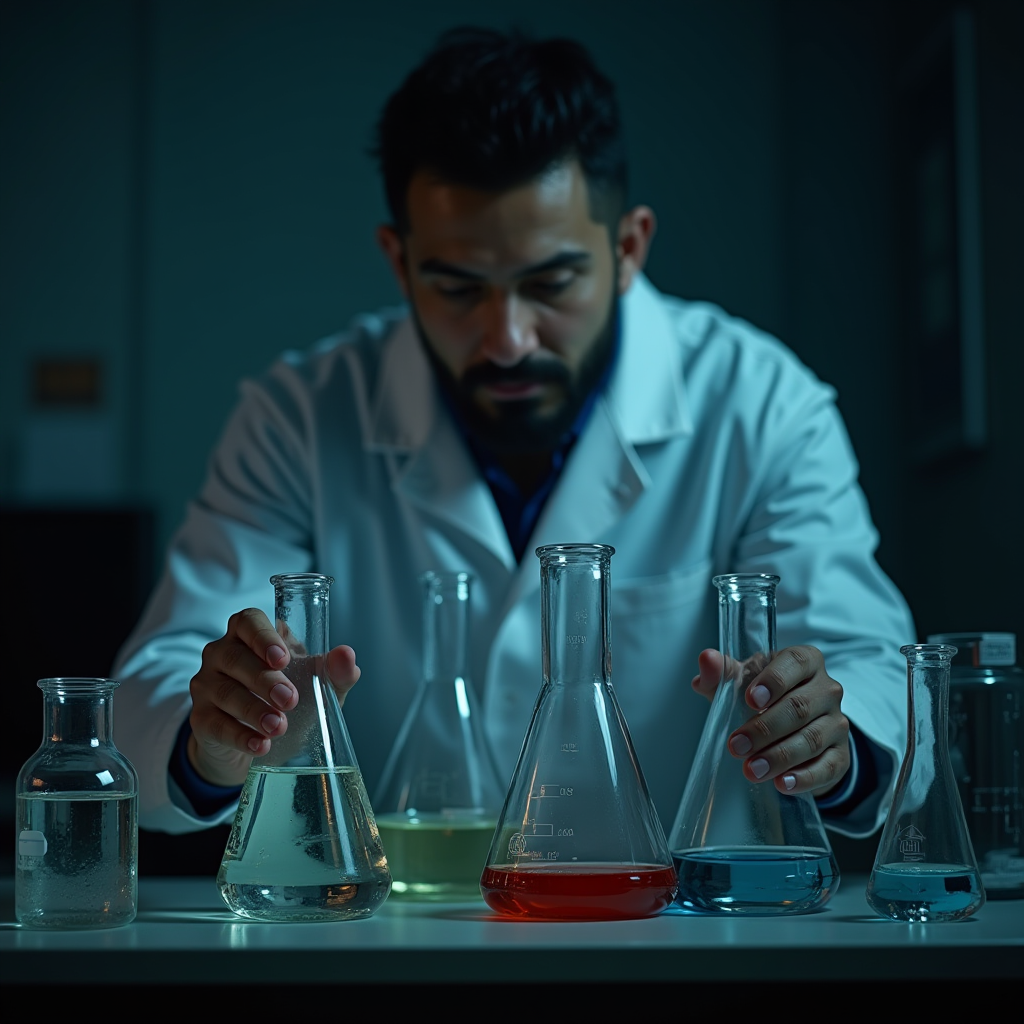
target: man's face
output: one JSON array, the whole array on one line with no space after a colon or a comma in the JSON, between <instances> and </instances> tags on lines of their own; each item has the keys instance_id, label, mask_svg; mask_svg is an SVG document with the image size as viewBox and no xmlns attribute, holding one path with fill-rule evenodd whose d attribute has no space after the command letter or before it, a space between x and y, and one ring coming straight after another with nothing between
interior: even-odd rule
<instances>
[{"instance_id":1,"label":"man's face","mask_svg":"<svg viewBox=\"0 0 1024 1024\"><path fill-rule=\"evenodd\" d=\"M446 183L421 172L411 180L408 195L409 232L402 238L392 235L393 256L427 352L442 386L459 408L480 443L498 453L526 453L553 449L573 420L607 364L612 350L620 276L608 226L591 220L585 179L576 163L558 165L532 182L503 192L485 192Z\"/></svg>"}]
</instances>

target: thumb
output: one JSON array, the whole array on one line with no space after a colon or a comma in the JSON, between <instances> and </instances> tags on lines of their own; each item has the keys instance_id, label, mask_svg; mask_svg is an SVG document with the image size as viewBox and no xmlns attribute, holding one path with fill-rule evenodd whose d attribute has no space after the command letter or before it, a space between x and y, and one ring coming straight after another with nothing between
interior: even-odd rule
<instances>
[{"instance_id":1,"label":"thumb","mask_svg":"<svg viewBox=\"0 0 1024 1024\"><path fill-rule=\"evenodd\" d=\"M714 649L706 649L698 656L698 673L693 679L691 683L693 690L710 701L713 697L723 676L724 659L720 652Z\"/></svg>"}]
</instances>

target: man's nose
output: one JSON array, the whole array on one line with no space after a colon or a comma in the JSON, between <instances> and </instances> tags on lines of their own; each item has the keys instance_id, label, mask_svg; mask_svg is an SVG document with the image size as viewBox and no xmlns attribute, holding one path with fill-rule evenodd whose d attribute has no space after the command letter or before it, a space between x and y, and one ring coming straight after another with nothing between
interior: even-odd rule
<instances>
[{"instance_id":1,"label":"man's nose","mask_svg":"<svg viewBox=\"0 0 1024 1024\"><path fill-rule=\"evenodd\" d=\"M504 294L495 292L488 300L483 311L484 319L482 334L481 351L493 364L503 367L513 367L539 347L534 314L529 305L513 294Z\"/></svg>"}]
</instances>

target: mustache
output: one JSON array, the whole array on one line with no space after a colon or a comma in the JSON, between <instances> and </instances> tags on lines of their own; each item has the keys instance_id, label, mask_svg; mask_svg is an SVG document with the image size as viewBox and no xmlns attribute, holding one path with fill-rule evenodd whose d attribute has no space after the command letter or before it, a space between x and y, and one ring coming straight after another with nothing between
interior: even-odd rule
<instances>
[{"instance_id":1,"label":"mustache","mask_svg":"<svg viewBox=\"0 0 1024 1024\"><path fill-rule=\"evenodd\" d=\"M568 368L563 363L542 358L529 357L515 366L504 368L492 363L487 363L472 367L466 370L460 382L461 389L468 390L491 384L521 384L548 383L567 384L571 382L571 375Z\"/></svg>"}]
</instances>

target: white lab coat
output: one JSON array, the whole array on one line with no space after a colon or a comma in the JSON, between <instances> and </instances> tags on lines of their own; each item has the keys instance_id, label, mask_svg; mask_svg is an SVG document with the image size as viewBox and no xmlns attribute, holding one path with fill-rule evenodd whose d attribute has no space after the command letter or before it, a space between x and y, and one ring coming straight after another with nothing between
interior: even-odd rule
<instances>
[{"instance_id":1,"label":"white lab coat","mask_svg":"<svg viewBox=\"0 0 1024 1024\"><path fill-rule=\"evenodd\" d=\"M162 580L118 659L117 742L139 771L141 824L179 833L231 818L233 807L213 819L198 819L168 776L168 756L190 705L188 686L206 642L223 635L230 613L253 605L273 614L272 573L316 571L333 575L330 640L354 646L363 676L345 704L345 717L371 795L419 677L421 572L432 568L473 572L470 668L500 769L510 778L541 682L538 562L532 547L562 541L612 544L612 679L658 811L670 830L708 707L690 688L700 650L717 644L715 573L735 571L778 573L778 646L809 642L823 650L830 674L843 684L845 713L888 754L879 763L884 789L836 827L850 835L868 835L884 817L885 795L905 744L905 663L897 648L916 639L906 604L872 558L877 539L857 478L857 465L830 388L822 384L780 343L713 306L665 297L641 276L622 301L622 338L618 362L539 519L527 554L517 566L493 497L442 403L411 323L401 310L361 318L346 332L304 353L288 352L260 380L242 383L242 399L212 457L206 482L173 541Z\"/></svg>"}]
</instances>

